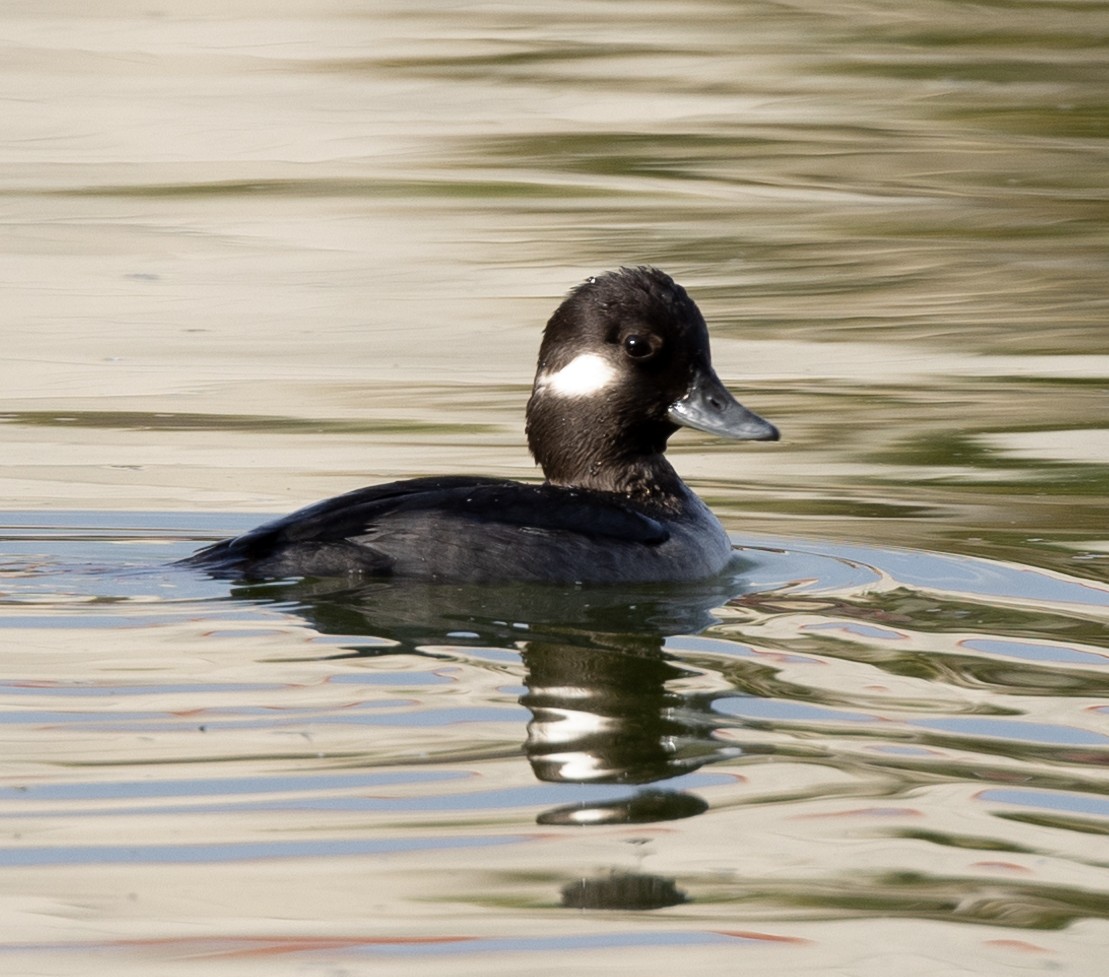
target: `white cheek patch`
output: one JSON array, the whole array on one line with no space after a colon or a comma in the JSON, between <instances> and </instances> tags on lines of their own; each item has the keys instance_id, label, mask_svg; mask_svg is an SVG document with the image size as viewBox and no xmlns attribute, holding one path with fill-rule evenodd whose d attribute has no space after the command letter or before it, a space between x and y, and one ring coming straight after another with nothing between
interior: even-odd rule
<instances>
[{"instance_id":1,"label":"white cheek patch","mask_svg":"<svg viewBox=\"0 0 1109 977\"><path fill-rule=\"evenodd\" d=\"M602 357L592 353L579 355L563 368L554 373L544 373L539 378L537 386L555 395L566 397L583 397L592 395L602 390L615 380L618 371Z\"/></svg>"}]
</instances>

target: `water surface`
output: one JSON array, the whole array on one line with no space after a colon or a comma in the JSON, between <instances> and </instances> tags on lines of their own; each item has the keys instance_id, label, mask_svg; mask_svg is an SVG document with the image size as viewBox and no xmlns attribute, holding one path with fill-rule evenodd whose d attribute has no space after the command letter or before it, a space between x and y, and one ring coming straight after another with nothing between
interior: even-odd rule
<instances>
[{"instance_id":1,"label":"water surface","mask_svg":"<svg viewBox=\"0 0 1109 977\"><path fill-rule=\"evenodd\" d=\"M9 3L0 32L5 138L0 148L4 355L0 362L0 616L4 653L0 947L9 973L479 973L760 972L1101 974L1106 922L1109 399L1106 4L611 2L525 4L197 2L186 10L115 0L95 6ZM462 471L533 478L520 427L541 326L565 290L587 274L632 263L657 263L687 285L709 320L717 369L748 405L783 428L783 443L737 447L684 431L673 439L674 463L720 514L739 548L735 573L706 587L598 593L412 586L234 588L166 566L194 546L310 500L388 478Z\"/></svg>"}]
</instances>

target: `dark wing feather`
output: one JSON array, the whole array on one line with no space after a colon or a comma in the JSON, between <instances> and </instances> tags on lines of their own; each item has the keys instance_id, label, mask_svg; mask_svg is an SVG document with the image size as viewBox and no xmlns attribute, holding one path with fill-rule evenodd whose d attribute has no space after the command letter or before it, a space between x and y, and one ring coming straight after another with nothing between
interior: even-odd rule
<instances>
[{"instance_id":1,"label":"dark wing feather","mask_svg":"<svg viewBox=\"0 0 1109 977\"><path fill-rule=\"evenodd\" d=\"M184 562L219 572L258 577L312 575L346 572L354 568L374 574L389 574L394 561L385 548L375 548L373 538L389 527L390 518L419 516L422 511L461 526L509 526L531 531L569 534L575 537L653 545L667 541L670 534L662 523L627 506L619 496L543 485L529 485L498 479L458 476L421 478L365 488L319 502L239 536L207 547ZM425 544L433 549L439 541L429 537Z\"/></svg>"},{"instance_id":2,"label":"dark wing feather","mask_svg":"<svg viewBox=\"0 0 1109 977\"><path fill-rule=\"evenodd\" d=\"M457 506L457 513L468 521L502 524L540 531L567 533L594 538L651 545L662 543L669 538L669 532L662 523L627 506L621 497L598 492L577 490L545 485L531 485L509 482L496 486L484 486L448 500L441 511L450 512Z\"/></svg>"}]
</instances>

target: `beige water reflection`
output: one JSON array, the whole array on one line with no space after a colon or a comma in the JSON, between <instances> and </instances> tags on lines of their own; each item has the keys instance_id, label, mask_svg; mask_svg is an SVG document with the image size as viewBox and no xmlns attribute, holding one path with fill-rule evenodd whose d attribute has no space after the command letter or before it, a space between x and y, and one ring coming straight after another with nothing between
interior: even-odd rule
<instances>
[{"instance_id":1,"label":"beige water reflection","mask_svg":"<svg viewBox=\"0 0 1109 977\"><path fill-rule=\"evenodd\" d=\"M1106 17L1096 4L1046 19L1037 3L993 7L768 5L709 2L690 5L612 4L462 8L406 4L355 13L342 5L197 5L185 18L142 5L26 8L7 19L7 139L1 151L7 256L4 461L0 488L11 506L277 509L378 478L456 469L528 475L519 419L540 326L560 293L584 275L625 262L658 262L690 285L712 322L720 370L787 431L786 446L740 453L684 445L683 469L709 487L732 525L965 548L1095 572L1105 522L1105 446L1086 434L1107 426L1105 65L1091 50ZM391 436L321 437L291 429L286 420L423 425ZM167 433L159 417L210 415L208 430ZM269 434L227 430L223 416L254 415Z\"/></svg>"},{"instance_id":2,"label":"beige water reflection","mask_svg":"<svg viewBox=\"0 0 1109 977\"><path fill-rule=\"evenodd\" d=\"M71 532L84 558L69 567L9 558L0 566L6 639L3 714L10 778L0 787L6 956L22 972L83 972L90 950L111 970L327 972L401 966L419 973L619 968L764 966L774 973L831 966L867 973L976 959L969 972L995 973L1035 959L1072 973L1090 973L1109 915L1100 839L1106 826L1106 588L1001 564L856 550L832 557L768 542L744 550L743 592L728 600L728 588L646 589L631 594L376 583L355 594L320 585L266 585L233 591L142 559L143 550L182 551L136 526L96 544L88 529ZM50 550L50 540L34 533L8 539L8 548ZM564 906L596 906L599 888L622 909L568 914ZM898 945L876 955L865 949L877 935ZM51 593L82 573L73 594Z\"/></svg>"},{"instance_id":3,"label":"beige water reflection","mask_svg":"<svg viewBox=\"0 0 1109 977\"><path fill-rule=\"evenodd\" d=\"M185 9L114 0L6 5L0 27L0 498L5 509L269 512L380 479L459 470L530 477L521 418L540 328L562 292L585 275L624 263L657 263L693 292L712 326L717 367L749 404L783 427L783 444L738 449L685 434L674 440L677 463L741 539L751 532L964 552L1105 580L1109 429L1108 29L1104 4L565 2L552 5L253 1L189 3ZM980 855L995 828L970 775L889 804L846 764L749 763L669 847L666 828L579 842L577 865L698 878L696 909L653 923L646 950L638 918L589 919L605 944L563 952L608 973L647 962L704 970L997 973L1052 967L1098 974L1099 921L1078 921L1060 935L935 922L902 902L890 866L1104 892L1096 866L1075 867L1098 836L1081 816L1019 837L1037 854ZM338 858L261 859L243 864L97 865L63 860L0 883L6 940L38 940L14 969L87 970L80 946L113 944L110 972L326 971L345 941L530 940L500 954L408 956L404 971L563 973L569 958L552 950L584 932L548 903L565 856L535 824L500 813L507 842L385 856L389 892L366 893L363 862ZM132 601L117 622L91 628L90 599L44 589L42 615L72 608L72 629L48 627L24 606L3 619L6 671L25 686L152 687L96 702L109 714L137 696L158 734L140 728L80 731L48 714L8 739L25 781L79 777L140 783L186 764L189 778L235 780L299 765L312 752L396 766L414 751L482 760L477 780L519 786L522 678L514 657L425 663L439 697L512 715L466 728L363 730L311 719L342 714L351 663L287 662L320 639L304 623L250 608L214 636L210 609L190 621L144 620ZM948 629L927 630L935 608L873 592L832 607L752 605L721 627L767 654L819 654L819 698L840 708L858 682L956 713L998 701L1013 707L1015 676L953 653L954 620L976 619L993 639L1048 641L1059 637L1057 613L944 606ZM282 815L195 811L126 818L136 844L296 834ZM108 801L83 799L9 823L38 845L119 843ZM905 919L807 918L786 933L780 890L826 892L849 915L852 879ZM849 652L807 627L888 613L913 653L891 656L873 636ZM297 718L202 737L187 717L225 701L242 722L281 709ZM780 727L779 738L852 754L850 726ZM306 814L321 836L374 835L364 815ZM783 817L739 797L816 797ZM714 903L707 881L725 851L736 866ZM463 836L486 811L428 818ZM905 840L941 832L943 866ZM1103 698L1083 701L1080 722L1101 729ZM1062 629L1081 651L1104 647L1093 631ZM851 655L925 675L894 680ZM731 688L759 689L760 673L727 672ZM1046 720L1073 700L1036 701ZM922 749L959 751L937 731ZM188 921L204 920L199 943L188 943ZM718 688L719 661L698 680Z\"/></svg>"}]
</instances>

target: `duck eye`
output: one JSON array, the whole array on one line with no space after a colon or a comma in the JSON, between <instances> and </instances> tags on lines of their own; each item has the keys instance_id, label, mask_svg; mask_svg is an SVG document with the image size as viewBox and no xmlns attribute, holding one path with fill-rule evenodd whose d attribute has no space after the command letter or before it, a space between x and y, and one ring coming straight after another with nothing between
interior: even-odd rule
<instances>
[{"instance_id":1,"label":"duck eye","mask_svg":"<svg viewBox=\"0 0 1109 977\"><path fill-rule=\"evenodd\" d=\"M623 340L623 346L627 354L632 358L641 359L648 357L656 351L657 347L657 341L652 342L653 337L648 337L635 334L626 336Z\"/></svg>"}]
</instances>

